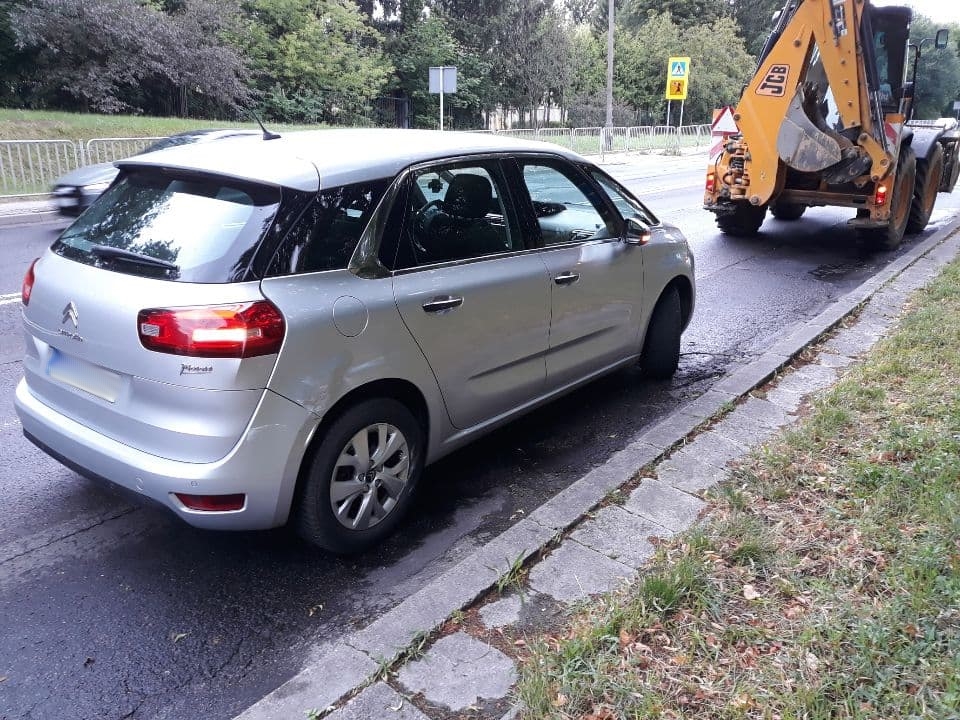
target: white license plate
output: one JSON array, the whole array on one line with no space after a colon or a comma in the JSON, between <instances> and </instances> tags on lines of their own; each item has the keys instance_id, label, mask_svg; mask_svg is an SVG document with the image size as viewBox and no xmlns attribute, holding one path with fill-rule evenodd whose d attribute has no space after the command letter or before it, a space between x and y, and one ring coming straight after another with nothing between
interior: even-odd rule
<instances>
[{"instance_id":1,"label":"white license plate","mask_svg":"<svg viewBox=\"0 0 960 720\"><path fill-rule=\"evenodd\" d=\"M116 373L96 365L66 354L54 348L47 366L47 373L50 378L93 395L114 404L120 394L122 387L122 377Z\"/></svg>"}]
</instances>

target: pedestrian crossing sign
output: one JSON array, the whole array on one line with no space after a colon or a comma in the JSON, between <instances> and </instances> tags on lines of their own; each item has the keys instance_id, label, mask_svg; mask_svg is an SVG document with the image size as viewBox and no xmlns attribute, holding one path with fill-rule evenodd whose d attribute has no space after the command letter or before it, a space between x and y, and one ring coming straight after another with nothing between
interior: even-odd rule
<instances>
[{"instance_id":1,"label":"pedestrian crossing sign","mask_svg":"<svg viewBox=\"0 0 960 720\"><path fill-rule=\"evenodd\" d=\"M690 63L690 57L670 57L668 60L666 93L665 96L667 100L685 100L687 97Z\"/></svg>"}]
</instances>

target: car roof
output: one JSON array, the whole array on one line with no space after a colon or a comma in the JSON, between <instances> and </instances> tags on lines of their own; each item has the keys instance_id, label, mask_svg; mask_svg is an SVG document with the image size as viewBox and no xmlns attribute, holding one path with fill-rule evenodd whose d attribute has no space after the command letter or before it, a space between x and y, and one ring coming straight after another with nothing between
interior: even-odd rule
<instances>
[{"instance_id":1,"label":"car roof","mask_svg":"<svg viewBox=\"0 0 960 720\"><path fill-rule=\"evenodd\" d=\"M224 138L216 142L176 147L142 155L118 163L119 167L152 166L209 173L237 179L313 192L322 188L392 177L408 166L421 162L456 156L500 152L553 154L580 161L579 155L554 144L500 136L495 134L392 129L332 129L313 131L288 132L275 139L266 140L260 135Z\"/></svg>"}]
</instances>

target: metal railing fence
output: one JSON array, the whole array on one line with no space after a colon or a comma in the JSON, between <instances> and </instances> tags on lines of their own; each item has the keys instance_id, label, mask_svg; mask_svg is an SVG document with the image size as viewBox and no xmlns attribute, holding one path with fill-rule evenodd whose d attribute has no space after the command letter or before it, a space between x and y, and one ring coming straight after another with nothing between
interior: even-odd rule
<instances>
[{"instance_id":1,"label":"metal railing fence","mask_svg":"<svg viewBox=\"0 0 960 720\"><path fill-rule=\"evenodd\" d=\"M87 141L85 145L85 162L90 164L97 163L111 162L140 153L150 144L163 138L157 137L146 137L142 138L98 138Z\"/></svg>"},{"instance_id":2,"label":"metal railing fence","mask_svg":"<svg viewBox=\"0 0 960 720\"><path fill-rule=\"evenodd\" d=\"M68 140L54 141L24 140L20 141L0 141L0 196L37 194L49 191L54 179L84 164L82 156L82 145Z\"/></svg>"},{"instance_id":3,"label":"metal railing fence","mask_svg":"<svg viewBox=\"0 0 960 720\"><path fill-rule=\"evenodd\" d=\"M47 194L59 177L72 170L88 164L114 161L134 155L159 138L97 138L86 141L54 140L32 140L0 141L0 197L21 197ZM606 155L615 153L648 152L678 153L683 149L706 147L710 144L710 125L692 125L680 128L664 126L556 128L474 131L498 135L540 140L563 146L585 155Z\"/></svg>"}]
</instances>

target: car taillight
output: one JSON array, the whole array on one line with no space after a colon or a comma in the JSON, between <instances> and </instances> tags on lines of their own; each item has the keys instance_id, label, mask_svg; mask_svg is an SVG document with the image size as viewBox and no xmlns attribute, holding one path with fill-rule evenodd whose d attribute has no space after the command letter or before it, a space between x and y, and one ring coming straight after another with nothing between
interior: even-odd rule
<instances>
[{"instance_id":1,"label":"car taillight","mask_svg":"<svg viewBox=\"0 0 960 720\"><path fill-rule=\"evenodd\" d=\"M219 358L245 358L278 353L283 342L285 331L285 321L278 309L268 301L257 301L252 303L212 306L141 310L138 315L138 332L142 345L150 350L184 356Z\"/></svg>"},{"instance_id":2,"label":"car taillight","mask_svg":"<svg viewBox=\"0 0 960 720\"><path fill-rule=\"evenodd\" d=\"M877 187L875 195L875 205L881 206L885 205L887 201L887 197L888 189L886 185L881 185Z\"/></svg>"},{"instance_id":3,"label":"car taillight","mask_svg":"<svg viewBox=\"0 0 960 720\"><path fill-rule=\"evenodd\" d=\"M712 172L708 172L706 178L706 184L705 188L707 193L714 193L716 186L716 175Z\"/></svg>"},{"instance_id":4,"label":"car taillight","mask_svg":"<svg viewBox=\"0 0 960 720\"><path fill-rule=\"evenodd\" d=\"M32 261L26 273L22 284L21 295L22 302L24 306L28 306L35 281L35 277L34 268L39 258Z\"/></svg>"}]
</instances>

